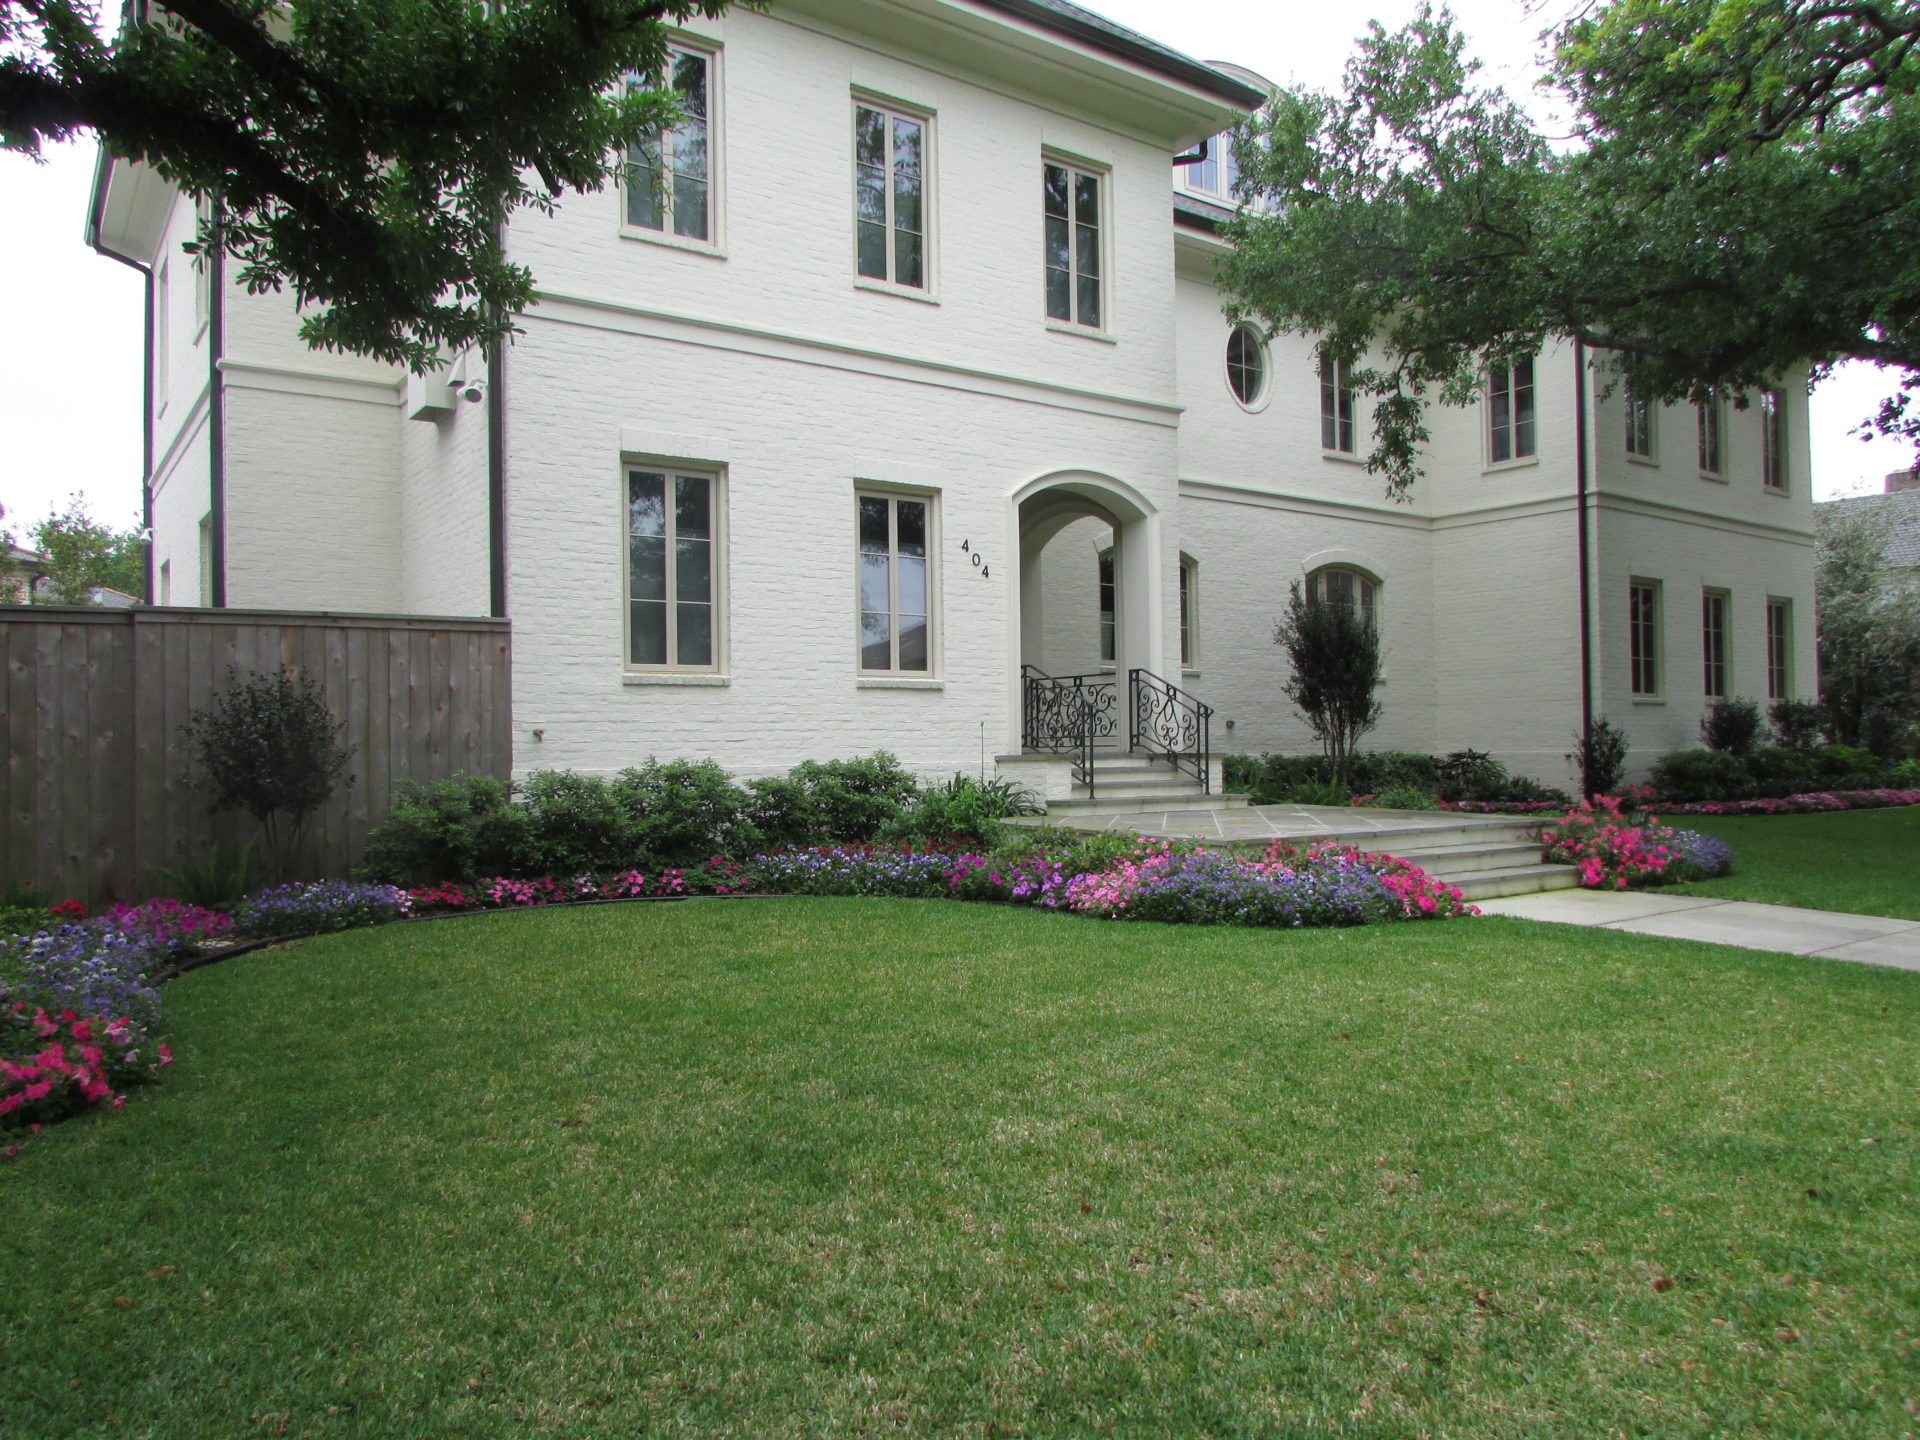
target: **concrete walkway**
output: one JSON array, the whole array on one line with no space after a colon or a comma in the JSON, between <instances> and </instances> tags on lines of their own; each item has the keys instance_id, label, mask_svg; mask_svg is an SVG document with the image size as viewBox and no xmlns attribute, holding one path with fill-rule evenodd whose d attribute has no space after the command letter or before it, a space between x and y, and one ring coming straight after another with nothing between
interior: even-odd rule
<instances>
[{"instance_id":1,"label":"concrete walkway","mask_svg":"<svg viewBox=\"0 0 1920 1440\"><path fill-rule=\"evenodd\" d=\"M1758 903L1629 891L1613 892L1573 889L1480 902L1482 914L1610 929L1634 933L1920 970L1920 922Z\"/></svg>"}]
</instances>

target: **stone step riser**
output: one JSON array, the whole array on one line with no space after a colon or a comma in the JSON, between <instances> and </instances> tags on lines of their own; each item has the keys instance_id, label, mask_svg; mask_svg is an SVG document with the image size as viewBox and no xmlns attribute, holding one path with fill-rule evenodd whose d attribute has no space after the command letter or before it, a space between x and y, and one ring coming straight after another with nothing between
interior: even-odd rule
<instances>
[{"instance_id":1,"label":"stone step riser","mask_svg":"<svg viewBox=\"0 0 1920 1440\"><path fill-rule=\"evenodd\" d=\"M1477 851L1469 855L1423 855L1418 852L1393 852L1396 856L1438 878L1446 879L1543 863L1543 855L1539 846L1517 846Z\"/></svg>"},{"instance_id":2,"label":"stone step riser","mask_svg":"<svg viewBox=\"0 0 1920 1440\"><path fill-rule=\"evenodd\" d=\"M1543 864L1502 875L1498 874L1462 881L1451 881L1468 902L1578 887L1578 872L1571 867L1552 866Z\"/></svg>"}]
</instances>

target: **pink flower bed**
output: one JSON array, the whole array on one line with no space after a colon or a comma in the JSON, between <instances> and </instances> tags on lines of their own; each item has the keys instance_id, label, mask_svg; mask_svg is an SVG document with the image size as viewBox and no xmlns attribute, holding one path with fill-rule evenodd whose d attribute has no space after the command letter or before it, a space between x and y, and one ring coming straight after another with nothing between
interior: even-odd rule
<instances>
[{"instance_id":1,"label":"pink flower bed","mask_svg":"<svg viewBox=\"0 0 1920 1440\"><path fill-rule=\"evenodd\" d=\"M1869 790L1805 793L1782 798L1762 798L1750 800L1667 804L1651 799L1640 802L1664 814L1691 815L1763 815L1835 812L1920 805L1920 790L1873 789Z\"/></svg>"},{"instance_id":2,"label":"pink flower bed","mask_svg":"<svg viewBox=\"0 0 1920 1440\"><path fill-rule=\"evenodd\" d=\"M114 1090L114 1083L154 1077L173 1060L165 1044L151 1045L152 1059L142 1058L148 1042L139 1025L126 1016L109 1021L81 1016L69 1008L52 1017L45 1009L16 1003L0 1029L25 1031L40 1049L23 1049L17 1059L0 1059L0 1126L37 1126L76 1110L105 1103L120 1109L126 1098Z\"/></svg>"}]
</instances>

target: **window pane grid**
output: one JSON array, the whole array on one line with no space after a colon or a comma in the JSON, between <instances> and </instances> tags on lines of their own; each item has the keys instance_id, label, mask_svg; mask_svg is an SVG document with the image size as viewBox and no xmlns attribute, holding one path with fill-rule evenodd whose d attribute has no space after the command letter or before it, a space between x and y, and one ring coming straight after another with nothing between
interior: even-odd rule
<instances>
[{"instance_id":1,"label":"window pane grid","mask_svg":"<svg viewBox=\"0 0 1920 1440\"><path fill-rule=\"evenodd\" d=\"M1653 452L1652 437L1652 407L1648 401L1629 396L1626 403L1626 445L1628 453L1643 458L1651 458Z\"/></svg>"},{"instance_id":2,"label":"window pane grid","mask_svg":"<svg viewBox=\"0 0 1920 1440\"><path fill-rule=\"evenodd\" d=\"M1707 698L1720 699L1728 695L1727 664L1727 618L1728 598L1725 592L1705 591L1702 598L1703 678L1703 693Z\"/></svg>"},{"instance_id":3,"label":"window pane grid","mask_svg":"<svg viewBox=\"0 0 1920 1440\"><path fill-rule=\"evenodd\" d=\"M1534 365L1530 358L1508 366L1496 366L1489 369L1489 453L1494 463L1533 456L1536 452L1535 427Z\"/></svg>"},{"instance_id":4,"label":"window pane grid","mask_svg":"<svg viewBox=\"0 0 1920 1440\"><path fill-rule=\"evenodd\" d=\"M1354 392L1350 382L1349 365L1345 362L1332 363L1322 359L1319 369L1322 446L1324 450L1353 455L1355 449L1354 420Z\"/></svg>"},{"instance_id":5,"label":"window pane grid","mask_svg":"<svg viewBox=\"0 0 1920 1440\"><path fill-rule=\"evenodd\" d=\"M1789 698L1791 689L1791 616L1790 603L1785 601L1768 601L1767 610L1768 694L1770 700L1781 700Z\"/></svg>"},{"instance_id":6,"label":"window pane grid","mask_svg":"<svg viewBox=\"0 0 1920 1440\"><path fill-rule=\"evenodd\" d=\"M1652 583L1635 582L1630 587L1629 639L1630 651L1631 689L1635 695L1653 695L1658 693L1657 646L1658 587Z\"/></svg>"},{"instance_id":7,"label":"window pane grid","mask_svg":"<svg viewBox=\"0 0 1920 1440\"><path fill-rule=\"evenodd\" d=\"M637 470L628 474L627 570L628 576L628 664L688 669L713 667L715 642L714 483L712 477Z\"/></svg>"},{"instance_id":8,"label":"window pane grid","mask_svg":"<svg viewBox=\"0 0 1920 1440\"><path fill-rule=\"evenodd\" d=\"M1102 323L1100 208L1100 182L1097 176L1048 162L1043 165L1043 215L1047 314L1051 318L1097 329Z\"/></svg>"},{"instance_id":9,"label":"window pane grid","mask_svg":"<svg viewBox=\"0 0 1920 1440\"><path fill-rule=\"evenodd\" d=\"M1109 551L1098 556L1098 599L1100 658L1103 662L1113 662L1116 657L1115 601L1116 597L1115 562L1113 552Z\"/></svg>"},{"instance_id":10,"label":"window pane grid","mask_svg":"<svg viewBox=\"0 0 1920 1440\"><path fill-rule=\"evenodd\" d=\"M1193 666L1197 654L1194 594L1195 586L1194 567L1192 562L1182 559L1178 574L1179 629L1180 659L1183 667Z\"/></svg>"},{"instance_id":11,"label":"window pane grid","mask_svg":"<svg viewBox=\"0 0 1920 1440\"><path fill-rule=\"evenodd\" d=\"M709 57L692 51L672 51L671 56L673 87L680 97L682 116L671 126L639 137L629 149L627 169L627 223L631 226L703 241L710 240Z\"/></svg>"},{"instance_id":12,"label":"window pane grid","mask_svg":"<svg viewBox=\"0 0 1920 1440\"><path fill-rule=\"evenodd\" d=\"M924 120L863 104L855 106L856 273L912 288L926 288L925 265Z\"/></svg>"},{"instance_id":13,"label":"window pane grid","mask_svg":"<svg viewBox=\"0 0 1920 1440\"><path fill-rule=\"evenodd\" d=\"M1715 398L1698 407L1698 436L1699 468L1703 474L1717 475L1721 473L1722 458L1721 416L1718 400Z\"/></svg>"},{"instance_id":14,"label":"window pane grid","mask_svg":"<svg viewBox=\"0 0 1920 1440\"><path fill-rule=\"evenodd\" d=\"M862 670L928 673L931 667L928 501L878 496L860 496L858 502L859 617L859 665Z\"/></svg>"},{"instance_id":15,"label":"window pane grid","mask_svg":"<svg viewBox=\"0 0 1920 1440\"><path fill-rule=\"evenodd\" d=\"M1229 335L1226 360L1230 388L1241 404L1251 406L1261 398L1264 386L1265 368L1263 348L1258 334L1246 325L1235 325Z\"/></svg>"},{"instance_id":16,"label":"window pane grid","mask_svg":"<svg viewBox=\"0 0 1920 1440\"><path fill-rule=\"evenodd\" d=\"M1767 489L1784 492L1787 488L1785 420L1783 400L1778 392L1768 391L1761 394L1760 407L1763 429L1763 454L1762 458L1763 484Z\"/></svg>"}]
</instances>

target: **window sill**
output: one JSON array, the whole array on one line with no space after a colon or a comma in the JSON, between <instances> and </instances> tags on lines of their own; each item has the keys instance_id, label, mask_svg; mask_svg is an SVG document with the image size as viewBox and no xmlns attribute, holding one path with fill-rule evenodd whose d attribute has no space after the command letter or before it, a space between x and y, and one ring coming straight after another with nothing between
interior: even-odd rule
<instances>
[{"instance_id":1,"label":"window sill","mask_svg":"<svg viewBox=\"0 0 1920 1440\"><path fill-rule=\"evenodd\" d=\"M621 677L622 686L715 687L728 687L731 683L731 676L709 673L635 672L624 672Z\"/></svg>"},{"instance_id":2,"label":"window sill","mask_svg":"<svg viewBox=\"0 0 1920 1440\"><path fill-rule=\"evenodd\" d=\"M1628 463L1648 468L1659 469L1661 463L1658 458L1654 456L1638 454L1633 452L1626 452L1625 457Z\"/></svg>"},{"instance_id":3,"label":"window sill","mask_svg":"<svg viewBox=\"0 0 1920 1440\"><path fill-rule=\"evenodd\" d=\"M942 302L927 289L902 285L869 277L856 275L852 283L854 288L936 306Z\"/></svg>"},{"instance_id":4,"label":"window sill","mask_svg":"<svg viewBox=\"0 0 1920 1440\"><path fill-rule=\"evenodd\" d=\"M1631 703L1636 706L1663 706L1668 702L1664 696L1652 695L1636 695L1631 698Z\"/></svg>"},{"instance_id":5,"label":"window sill","mask_svg":"<svg viewBox=\"0 0 1920 1440\"><path fill-rule=\"evenodd\" d=\"M1344 465L1364 466L1365 461L1355 453L1323 448L1321 452L1321 460Z\"/></svg>"},{"instance_id":6,"label":"window sill","mask_svg":"<svg viewBox=\"0 0 1920 1440\"><path fill-rule=\"evenodd\" d=\"M620 235L623 240L632 240L723 260L727 258L725 250L713 242L628 226L621 226Z\"/></svg>"},{"instance_id":7,"label":"window sill","mask_svg":"<svg viewBox=\"0 0 1920 1440\"><path fill-rule=\"evenodd\" d=\"M1490 462L1483 467L1483 474L1490 474L1539 466L1538 454L1505 461Z\"/></svg>"},{"instance_id":8,"label":"window sill","mask_svg":"<svg viewBox=\"0 0 1920 1440\"><path fill-rule=\"evenodd\" d=\"M1791 492L1787 488L1762 485L1762 495L1784 500L1791 498Z\"/></svg>"},{"instance_id":9,"label":"window sill","mask_svg":"<svg viewBox=\"0 0 1920 1440\"><path fill-rule=\"evenodd\" d=\"M944 681L940 679L868 676L857 676L855 688L894 690L944 690Z\"/></svg>"},{"instance_id":10,"label":"window sill","mask_svg":"<svg viewBox=\"0 0 1920 1440\"><path fill-rule=\"evenodd\" d=\"M1103 330L1062 321L1049 317L1046 322L1046 328L1051 332L1080 338L1110 345L1118 343L1115 337Z\"/></svg>"},{"instance_id":11,"label":"window sill","mask_svg":"<svg viewBox=\"0 0 1920 1440\"><path fill-rule=\"evenodd\" d=\"M1699 471L1697 476L1700 480L1723 485L1730 484L1729 477L1723 474L1706 471Z\"/></svg>"}]
</instances>

